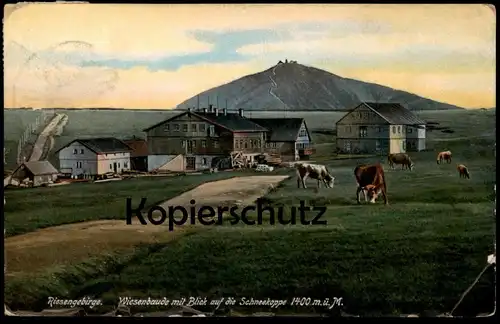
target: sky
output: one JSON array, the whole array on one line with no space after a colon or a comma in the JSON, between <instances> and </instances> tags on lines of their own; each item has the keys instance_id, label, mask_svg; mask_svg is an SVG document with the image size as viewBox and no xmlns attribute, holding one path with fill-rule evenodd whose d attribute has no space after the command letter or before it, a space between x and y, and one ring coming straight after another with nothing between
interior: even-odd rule
<instances>
[{"instance_id":1,"label":"sky","mask_svg":"<svg viewBox=\"0 0 500 324\"><path fill-rule=\"evenodd\" d=\"M268 69L280 60L289 59L345 77L376 83L467 108L495 107L496 16L493 6L475 4L443 5L403 4L354 4L346 5L334 4L210 5L192 4L79 4L33 3L6 5L4 17L4 107L70 107L74 108L95 107L170 109L201 92L247 75Z\"/></svg>"}]
</instances>

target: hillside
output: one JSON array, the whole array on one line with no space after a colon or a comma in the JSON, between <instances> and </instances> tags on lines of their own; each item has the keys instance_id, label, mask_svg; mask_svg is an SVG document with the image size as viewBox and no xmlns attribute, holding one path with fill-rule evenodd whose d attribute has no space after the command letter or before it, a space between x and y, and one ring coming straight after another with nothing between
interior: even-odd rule
<instances>
[{"instance_id":1,"label":"hillside","mask_svg":"<svg viewBox=\"0 0 500 324\"><path fill-rule=\"evenodd\" d=\"M396 102L404 104L411 110L446 110L463 108L421 97L414 94L380 85L342 77L323 70L295 63L280 63L277 65L264 71L243 77L226 84L205 91L179 104L176 109L184 109L197 106L199 96L200 107L206 107L209 99L211 104L217 105L217 96L220 108L225 108L227 99L227 109L233 109L242 108L246 110L279 110L286 109L290 111L339 111L351 109L362 101L373 101Z\"/></svg>"}]
</instances>

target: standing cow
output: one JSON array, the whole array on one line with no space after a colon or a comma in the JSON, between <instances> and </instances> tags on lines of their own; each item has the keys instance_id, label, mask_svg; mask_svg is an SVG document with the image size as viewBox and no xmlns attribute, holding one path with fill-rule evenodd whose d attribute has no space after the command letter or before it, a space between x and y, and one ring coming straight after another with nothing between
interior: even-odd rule
<instances>
[{"instance_id":1,"label":"standing cow","mask_svg":"<svg viewBox=\"0 0 500 324\"><path fill-rule=\"evenodd\" d=\"M446 161L449 165L452 161L452 155L451 151L442 151L444 152L440 152L437 156L437 164L439 164L443 162L443 160Z\"/></svg>"},{"instance_id":2,"label":"standing cow","mask_svg":"<svg viewBox=\"0 0 500 324\"><path fill-rule=\"evenodd\" d=\"M407 168L411 171L413 169L414 165L411 159L408 154L404 153L394 153L388 155L388 162L392 170L393 169L395 164L400 164L402 165L402 169Z\"/></svg>"},{"instance_id":3,"label":"standing cow","mask_svg":"<svg viewBox=\"0 0 500 324\"><path fill-rule=\"evenodd\" d=\"M466 166L462 164L458 164L457 167L457 169L459 173L459 177L462 178L462 177L465 178L470 179L470 174L467 167Z\"/></svg>"},{"instance_id":4,"label":"standing cow","mask_svg":"<svg viewBox=\"0 0 500 324\"><path fill-rule=\"evenodd\" d=\"M306 179L309 177L317 180L317 184L318 190L320 187L320 182L323 182L326 188L333 188L335 178L331 176L327 168L323 165L319 165L304 163L296 163L295 166L297 173L297 185L299 189L302 182L303 189L307 188L305 184Z\"/></svg>"},{"instance_id":5,"label":"standing cow","mask_svg":"<svg viewBox=\"0 0 500 324\"><path fill-rule=\"evenodd\" d=\"M369 198L370 203L374 203L380 194L382 194L384 198L385 205L388 205L387 189L386 184L384 171L381 165L378 163L373 165L367 165L357 166L354 170L354 174L356 179L357 185L356 197L358 205L360 203L359 194L363 192L366 202Z\"/></svg>"}]
</instances>

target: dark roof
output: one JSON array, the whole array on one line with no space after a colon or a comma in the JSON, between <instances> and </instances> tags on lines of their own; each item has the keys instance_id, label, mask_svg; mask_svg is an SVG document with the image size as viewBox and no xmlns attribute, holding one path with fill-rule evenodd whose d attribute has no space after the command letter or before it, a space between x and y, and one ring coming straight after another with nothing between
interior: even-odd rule
<instances>
[{"instance_id":1,"label":"dark roof","mask_svg":"<svg viewBox=\"0 0 500 324\"><path fill-rule=\"evenodd\" d=\"M275 142L283 142L296 141L300 128L304 119L302 118L251 118L250 120L270 130L271 134L268 140Z\"/></svg>"},{"instance_id":2,"label":"dark roof","mask_svg":"<svg viewBox=\"0 0 500 324\"><path fill-rule=\"evenodd\" d=\"M108 138L96 138L80 139L76 139L72 141L55 152L56 153L75 142L79 142L90 150L96 153L108 153L129 152L133 150L127 144L120 140L115 138L110 137Z\"/></svg>"},{"instance_id":3,"label":"dark roof","mask_svg":"<svg viewBox=\"0 0 500 324\"><path fill-rule=\"evenodd\" d=\"M263 132L268 130L261 126L254 123L245 117L241 117L238 113L231 113L227 112L225 116L223 111L219 111L217 115L215 112L191 111L187 111L189 112L184 112L162 121L143 130L146 132L169 121L173 120L177 118L186 114L191 114L199 117L211 123L222 127L233 132Z\"/></svg>"},{"instance_id":4,"label":"dark roof","mask_svg":"<svg viewBox=\"0 0 500 324\"><path fill-rule=\"evenodd\" d=\"M419 118L413 113L398 103L381 103L365 102L363 103L379 114L391 124L412 125L424 125L427 123Z\"/></svg>"},{"instance_id":5,"label":"dark roof","mask_svg":"<svg viewBox=\"0 0 500 324\"><path fill-rule=\"evenodd\" d=\"M24 166L34 175L41 175L58 174L59 172L50 162L45 160L46 161L32 161L24 162L20 167Z\"/></svg>"},{"instance_id":6,"label":"dark roof","mask_svg":"<svg viewBox=\"0 0 500 324\"><path fill-rule=\"evenodd\" d=\"M249 118L242 117L237 113L232 113L228 112L225 114L221 111L217 114L214 112L201 112L197 111L192 113L213 123L223 127L234 132L248 131L255 132L264 132L269 131L265 128L260 125L253 122Z\"/></svg>"},{"instance_id":7,"label":"dark roof","mask_svg":"<svg viewBox=\"0 0 500 324\"><path fill-rule=\"evenodd\" d=\"M124 140L125 145L126 144L132 149L131 156L132 157L148 156L148 148L147 143L145 140L139 139L133 139L129 140Z\"/></svg>"}]
</instances>

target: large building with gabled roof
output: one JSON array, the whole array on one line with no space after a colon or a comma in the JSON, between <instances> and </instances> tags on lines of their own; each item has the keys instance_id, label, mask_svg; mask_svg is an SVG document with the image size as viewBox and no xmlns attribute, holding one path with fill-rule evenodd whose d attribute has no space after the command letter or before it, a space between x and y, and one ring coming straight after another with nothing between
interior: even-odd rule
<instances>
[{"instance_id":1,"label":"large building with gabled roof","mask_svg":"<svg viewBox=\"0 0 500 324\"><path fill-rule=\"evenodd\" d=\"M230 112L225 109L219 109L211 105L207 108L185 111L142 130L147 133L148 157L148 170L150 171L162 169L173 161L171 166L164 170L176 171L187 170L200 170L212 167L212 159L229 156L233 152L240 152L249 156L256 155L266 152L279 154L283 160L296 160L301 152L305 155L310 154L310 135L304 121L300 119L258 119L246 118L242 109L235 112Z\"/></svg>"},{"instance_id":2,"label":"large building with gabled roof","mask_svg":"<svg viewBox=\"0 0 500 324\"><path fill-rule=\"evenodd\" d=\"M337 135L336 142L337 152L349 154L368 153L382 154L395 153L400 153L425 150L426 130L426 122L398 103L383 103L363 102L351 110L336 123L336 131Z\"/></svg>"},{"instance_id":3,"label":"large building with gabled roof","mask_svg":"<svg viewBox=\"0 0 500 324\"><path fill-rule=\"evenodd\" d=\"M132 148L122 141L118 139L110 137L105 138L86 138L76 139L68 143L54 153L58 154L59 162L59 168L61 173L70 174L73 176L93 177L98 178L103 175L109 173L119 173L131 170L130 155Z\"/></svg>"}]
</instances>

